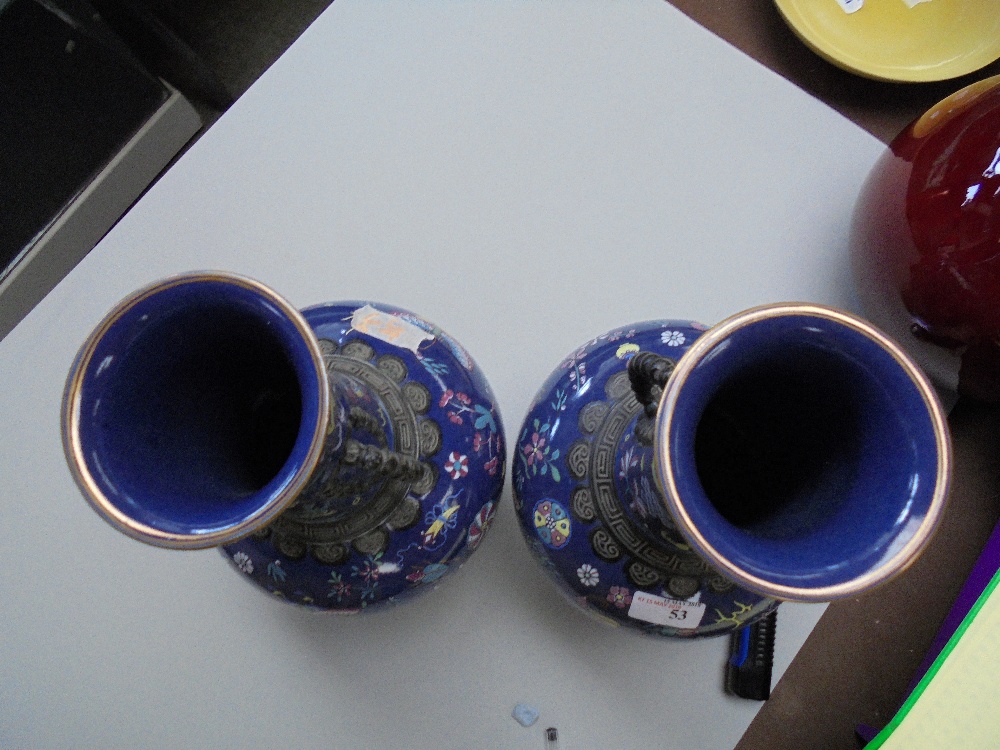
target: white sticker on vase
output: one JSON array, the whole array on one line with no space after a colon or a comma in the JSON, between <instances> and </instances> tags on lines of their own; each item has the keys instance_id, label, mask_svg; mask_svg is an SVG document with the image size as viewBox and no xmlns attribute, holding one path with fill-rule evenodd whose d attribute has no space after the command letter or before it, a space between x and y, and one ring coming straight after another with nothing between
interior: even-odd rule
<instances>
[{"instance_id":1,"label":"white sticker on vase","mask_svg":"<svg viewBox=\"0 0 1000 750\"><path fill-rule=\"evenodd\" d=\"M864 0L835 0L847 14L853 13L861 9L864 3Z\"/></svg>"},{"instance_id":2,"label":"white sticker on vase","mask_svg":"<svg viewBox=\"0 0 1000 750\"><path fill-rule=\"evenodd\" d=\"M681 629L695 628L699 625L705 613L706 605L702 602L694 602L669 599L645 592L637 591L633 595L628 614L632 618L659 625L675 627Z\"/></svg>"},{"instance_id":3,"label":"white sticker on vase","mask_svg":"<svg viewBox=\"0 0 1000 750\"><path fill-rule=\"evenodd\" d=\"M352 328L380 340L417 353L420 344L425 340L434 340L434 336L415 325L396 316L377 310L368 304L354 311L351 321Z\"/></svg>"},{"instance_id":4,"label":"white sticker on vase","mask_svg":"<svg viewBox=\"0 0 1000 750\"><path fill-rule=\"evenodd\" d=\"M908 7L912 8L919 4L932 1L930 0L903 0Z\"/></svg>"}]
</instances>

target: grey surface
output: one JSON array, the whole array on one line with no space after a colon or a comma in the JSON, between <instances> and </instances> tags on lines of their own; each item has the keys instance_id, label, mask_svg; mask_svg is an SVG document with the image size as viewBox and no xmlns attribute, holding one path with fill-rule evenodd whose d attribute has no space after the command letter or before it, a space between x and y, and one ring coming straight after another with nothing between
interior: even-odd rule
<instances>
[{"instance_id":1,"label":"grey surface","mask_svg":"<svg viewBox=\"0 0 1000 750\"><path fill-rule=\"evenodd\" d=\"M233 96L239 97L272 65L331 2L331 0L219 0L215 2L203 2L199 0L147 0L151 14L191 49L218 80ZM195 99L207 128L218 119L221 113L208 103Z\"/></svg>"},{"instance_id":2,"label":"grey surface","mask_svg":"<svg viewBox=\"0 0 1000 750\"><path fill-rule=\"evenodd\" d=\"M542 726L558 726L564 748L732 748L758 708L756 703L726 697L720 689L726 642L656 642L593 623L564 605L523 547L507 494L495 528L465 568L424 599L372 617L333 619L306 614L254 592L212 552L176 553L138 545L107 528L78 496L60 455L58 411L63 380L78 345L109 306L130 290L166 274L212 266L255 275L301 306L332 299L374 298L412 309L443 326L471 350L496 390L513 451L520 421L536 388L569 350L614 326L657 316L714 321L753 304L796 298L853 307L844 251L850 205L881 144L807 95L760 67L657 0L640 3L365 3L338 1L157 184L73 273L0 345L0 377L9 387L0 403L0 473L5 477L0 555L11 566L0 582L0 747L539 747ZM780 614L777 673L783 672L823 609L797 605ZM540 724L526 731L509 716L518 701L541 707Z\"/></svg>"},{"instance_id":3,"label":"grey surface","mask_svg":"<svg viewBox=\"0 0 1000 750\"><path fill-rule=\"evenodd\" d=\"M201 127L201 121L195 109L181 94L168 86L168 98L108 162L53 219L50 225L34 239L10 265L0 280L0 339L7 335L17 324L97 243Z\"/></svg>"},{"instance_id":4,"label":"grey surface","mask_svg":"<svg viewBox=\"0 0 1000 750\"><path fill-rule=\"evenodd\" d=\"M231 92L240 96L281 55L331 2L331 0L284 0L277 2L266 0L220 0L216 2L193 2L189 0L162 0L158 4L158 14L171 24L177 32L215 73Z\"/></svg>"}]
</instances>

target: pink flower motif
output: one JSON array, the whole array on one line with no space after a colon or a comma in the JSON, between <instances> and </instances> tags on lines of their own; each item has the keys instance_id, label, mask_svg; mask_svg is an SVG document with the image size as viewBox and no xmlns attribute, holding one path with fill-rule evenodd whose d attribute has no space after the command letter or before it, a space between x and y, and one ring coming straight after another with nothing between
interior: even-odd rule
<instances>
[{"instance_id":1,"label":"pink flower motif","mask_svg":"<svg viewBox=\"0 0 1000 750\"><path fill-rule=\"evenodd\" d=\"M331 591L328 595L328 597L332 597L336 596L338 602L350 596L352 587L349 583L348 583L339 580L334 582Z\"/></svg>"},{"instance_id":2,"label":"pink flower motif","mask_svg":"<svg viewBox=\"0 0 1000 750\"><path fill-rule=\"evenodd\" d=\"M631 604L632 598L631 593L627 587L612 586L607 596L607 600L619 608L623 608Z\"/></svg>"},{"instance_id":3,"label":"pink flower motif","mask_svg":"<svg viewBox=\"0 0 1000 750\"><path fill-rule=\"evenodd\" d=\"M586 347L582 347L567 358L560 364L563 369L575 368L579 361L582 360L586 353Z\"/></svg>"},{"instance_id":4,"label":"pink flower motif","mask_svg":"<svg viewBox=\"0 0 1000 750\"><path fill-rule=\"evenodd\" d=\"M354 575L361 577L366 582L373 582L378 580L380 572L377 564L372 560L366 560L360 568L356 566L352 566L354 571Z\"/></svg>"},{"instance_id":5,"label":"pink flower motif","mask_svg":"<svg viewBox=\"0 0 1000 750\"><path fill-rule=\"evenodd\" d=\"M498 470L499 466L499 456L495 456L485 464L484 463L484 468L489 476L495 476Z\"/></svg>"},{"instance_id":6,"label":"pink flower motif","mask_svg":"<svg viewBox=\"0 0 1000 750\"><path fill-rule=\"evenodd\" d=\"M523 445L523 452L526 457L528 466L531 466L536 460L540 462L544 462L544 453L543 449L547 440L539 435L536 431L531 437L532 443Z\"/></svg>"},{"instance_id":7,"label":"pink flower motif","mask_svg":"<svg viewBox=\"0 0 1000 750\"><path fill-rule=\"evenodd\" d=\"M454 395L453 389L447 389L440 398L438 406L443 408L447 405Z\"/></svg>"},{"instance_id":8,"label":"pink flower motif","mask_svg":"<svg viewBox=\"0 0 1000 750\"><path fill-rule=\"evenodd\" d=\"M453 423L458 425L463 424L463 420L457 413L453 412L448 412L448 419Z\"/></svg>"},{"instance_id":9,"label":"pink flower motif","mask_svg":"<svg viewBox=\"0 0 1000 750\"><path fill-rule=\"evenodd\" d=\"M451 452L449 455L444 467L446 472L450 475L452 479L459 479L467 475L468 471L468 460L467 456L458 454L457 452Z\"/></svg>"},{"instance_id":10,"label":"pink flower motif","mask_svg":"<svg viewBox=\"0 0 1000 750\"><path fill-rule=\"evenodd\" d=\"M481 432L477 431L474 435L472 448L473 452L478 453L480 452L484 444L483 438Z\"/></svg>"},{"instance_id":11,"label":"pink flower motif","mask_svg":"<svg viewBox=\"0 0 1000 750\"><path fill-rule=\"evenodd\" d=\"M455 398L460 402L465 405L471 404L471 400L469 396L463 392L459 392L455 394Z\"/></svg>"}]
</instances>

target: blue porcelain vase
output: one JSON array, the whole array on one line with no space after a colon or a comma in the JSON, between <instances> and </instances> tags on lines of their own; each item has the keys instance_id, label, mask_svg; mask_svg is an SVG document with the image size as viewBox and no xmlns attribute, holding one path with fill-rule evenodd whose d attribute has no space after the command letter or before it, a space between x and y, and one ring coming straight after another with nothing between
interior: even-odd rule
<instances>
[{"instance_id":1,"label":"blue porcelain vase","mask_svg":"<svg viewBox=\"0 0 1000 750\"><path fill-rule=\"evenodd\" d=\"M597 337L564 359L538 392L518 435L513 470L515 506L527 544L570 601L607 622L662 636L694 637L723 635L766 615L782 600L818 602L856 595L904 570L932 536L945 502L950 473L950 444L945 415L927 379L897 345L864 321L837 310L809 304L781 304L747 310L710 329L693 322L662 320L634 324Z\"/></svg>"},{"instance_id":2,"label":"blue porcelain vase","mask_svg":"<svg viewBox=\"0 0 1000 750\"><path fill-rule=\"evenodd\" d=\"M193 273L161 281L130 296L113 309L85 342L69 375L63 403L63 439L70 468L86 499L109 523L128 535L157 546L187 549L217 547L240 573L283 600L325 611L355 612L402 599L435 583L474 552L492 520L505 480L505 445L501 418L486 379L465 350L441 330L405 310L368 302L326 304L298 311L266 286L235 274Z\"/></svg>"}]
</instances>

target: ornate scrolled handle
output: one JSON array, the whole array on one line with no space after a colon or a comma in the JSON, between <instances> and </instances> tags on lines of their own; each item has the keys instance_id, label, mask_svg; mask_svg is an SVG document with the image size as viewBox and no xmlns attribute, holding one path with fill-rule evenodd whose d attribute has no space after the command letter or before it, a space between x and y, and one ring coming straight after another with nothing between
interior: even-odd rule
<instances>
[{"instance_id":1,"label":"ornate scrolled handle","mask_svg":"<svg viewBox=\"0 0 1000 750\"><path fill-rule=\"evenodd\" d=\"M632 389L639 403L643 405L645 415L650 418L654 417L665 386L675 367L674 361L651 352L640 352L631 358L628 363L627 369Z\"/></svg>"},{"instance_id":2,"label":"ornate scrolled handle","mask_svg":"<svg viewBox=\"0 0 1000 750\"><path fill-rule=\"evenodd\" d=\"M392 451L371 445L350 438L345 441L341 461L341 465L359 466L366 471L385 477L410 482L415 482L423 477L430 469L417 459Z\"/></svg>"}]
</instances>

